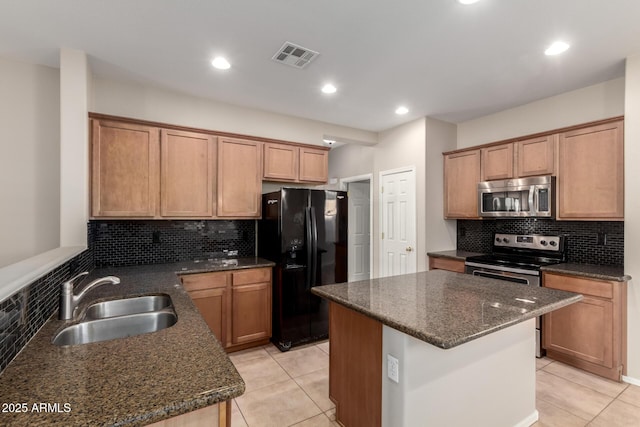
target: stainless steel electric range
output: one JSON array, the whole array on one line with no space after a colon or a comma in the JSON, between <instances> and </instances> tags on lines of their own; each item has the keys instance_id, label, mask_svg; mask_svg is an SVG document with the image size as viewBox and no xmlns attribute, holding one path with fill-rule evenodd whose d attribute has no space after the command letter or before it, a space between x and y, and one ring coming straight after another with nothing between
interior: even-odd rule
<instances>
[{"instance_id":1,"label":"stainless steel electric range","mask_svg":"<svg viewBox=\"0 0 640 427\"><path fill-rule=\"evenodd\" d=\"M477 276L487 277L517 284L533 286L541 286L541 275L540 268L544 266L566 262L566 236L526 235L495 233L493 241L492 254L468 257L465 262L465 272ZM541 318L536 318L536 357L542 357L541 338Z\"/></svg>"}]
</instances>

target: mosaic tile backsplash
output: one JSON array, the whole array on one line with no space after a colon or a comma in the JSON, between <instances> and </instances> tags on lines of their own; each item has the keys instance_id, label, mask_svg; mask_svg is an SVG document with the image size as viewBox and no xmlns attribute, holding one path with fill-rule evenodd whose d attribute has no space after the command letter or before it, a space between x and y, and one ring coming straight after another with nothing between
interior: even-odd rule
<instances>
[{"instance_id":1,"label":"mosaic tile backsplash","mask_svg":"<svg viewBox=\"0 0 640 427\"><path fill-rule=\"evenodd\" d=\"M494 233L563 235L567 237L567 262L622 266L624 262L624 222L604 221L557 221L549 219L539 219L527 218L525 219L491 220L457 220L457 249L485 253L491 252Z\"/></svg>"},{"instance_id":2,"label":"mosaic tile backsplash","mask_svg":"<svg viewBox=\"0 0 640 427\"><path fill-rule=\"evenodd\" d=\"M93 250L96 267L113 266L125 266L176 262L189 260L230 257L229 251L238 251L237 257L255 256L256 238L256 220L207 221L183 220L168 220L164 221L89 221L89 243Z\"/></svg>"},{"instance_id":3,"label":"mosaic tile backsplash","mask_svg":"<svg viewBox=\"0 0 640 427\"><path fill-rule=\"evenodd\" d=\"M6 367L58 308L61 283L69 279L78 273L84 271L89 271L93 269L93 255L90 249L80 254L53 270L0 303L0 373Z\"/></svg>"}]
</instances>

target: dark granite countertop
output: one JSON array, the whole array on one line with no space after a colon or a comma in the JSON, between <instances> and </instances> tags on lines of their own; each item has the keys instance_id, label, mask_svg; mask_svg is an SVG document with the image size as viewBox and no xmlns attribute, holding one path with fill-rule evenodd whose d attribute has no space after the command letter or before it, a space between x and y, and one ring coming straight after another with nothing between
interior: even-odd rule
<instances>
[{"instance_id":1,"label":"dark granite countertop","mask_svg":"<svg viewBox=\"0 0 640 427\"><path fill-rule=\"evenodd\" d=\"M84 284L93 278L114 274L122 280L119 285L106 285L91 291L79 310L96 301L136 295L165 293L170 295L179 321L172 327L153 333L114 340L76 346L60 347L50 343L54 333L66 324L54 315L0 375L0 393L2 403L27 403L29 411L25 413L1 413L0 424L4 426L141 426L185 413L236 397L244 393L244 382L182 287L176 273L192 273L273 266L271 262L258 258L239 258L236 265L223 265L219 262L212 261L115 268L103 268L94 270ZM59 404L59 412L32 412L33 403ZM65 413L65 403L71 411Z\"/></svg>"},{"instance_id":2,"label":"dark granite countertop","mask_svg":"<svg viewBox=\"0 0 640 427\"><path fill-rule=\"evenodd\" d=\"M446 251L428 252L427 255L431 257L438 258L447 258L465 261L467 257L475 256L484 255L483 253L472 252L460 250L448 250Z\"/></svg>"},{"instance_id":3,"label":"dark granite countertop","mask_svg":"<svg viewBox=\"0 0 640 427\"><path fill-rule=\"evenodd\" d=\"M612 281L617 281L622 282L631 280L631 276L624 274L624 267L620 266L608 266L592 264L568 263L562 263L553 265L541 267L541 271L546 272L550 272L603 280Z\"/></svg>"},{"instance_id":4,"label":"dark granite countertop","mask_svg":"<svg viewBox=\"0 0 640 427\"><path fill-rule=\"evenodd\" d=\"M377 320L388 326L438 347L448 349L581 300L583 295L552 289L514 284L498 280L440 270L311 288L313 293Z\"/></svg>"}]
</instances>

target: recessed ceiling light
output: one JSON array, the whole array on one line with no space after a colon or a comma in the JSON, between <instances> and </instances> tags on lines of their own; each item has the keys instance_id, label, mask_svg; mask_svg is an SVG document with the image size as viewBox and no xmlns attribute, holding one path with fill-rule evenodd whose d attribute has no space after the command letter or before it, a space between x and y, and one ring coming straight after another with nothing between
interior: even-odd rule
<instances>
[{"instance_id":1,"label":"recessed ceiling light","mask_svg":"<svg viewBox=\"0 0 640 427\"><path fill-rule=\"evenodd\" d=\"M552 55L556 55L561 53L567 50L570 46L570 45L564 42L560 41L556 41L545 50L545 55L551 56Z\"/></svg>"},{"instance_id":2,"label":"recessed ceiling light","mask_svg":"<svg viewBox=\"0 0 640 427\"><path fill-rule=\"evenodd\" d=\"M401 115L407 114L409 111L407 107L401 106L395 110L395 112L396 114Z\"/></svg>"},{"instance_id":3,"label":"recessed ceiling light","mask_svg":"<svg viewBox=\"0 0 640 427\"><path fill-rule=\"evenodd\" d=\"M480 0L458 0L458 2L464 5L469 5L475 3Z\"/></svg>"},{"instance_id":4,"label":"recessed ceiling light","mask_svg":"<svg viewBox=\"0 0 640 427\"><path fill-rule=\"evenodd\" d=\"M226 58L222 57L217 57L213 59L211 63L213 67L217 69L224 70L228 69L232 66L231 65Z\"/></svg>"},{"instance_id":5,"label":"recessed ceiling light","mask_svg":"<svg viewBox=\"0 0 640 427\"><path fill-rule=\"evenodd\" d=\"M323 93L328 94L336 93L337 89L334 85L330 84L325 84L321 89Z\"/></svg>"}]
</instances>

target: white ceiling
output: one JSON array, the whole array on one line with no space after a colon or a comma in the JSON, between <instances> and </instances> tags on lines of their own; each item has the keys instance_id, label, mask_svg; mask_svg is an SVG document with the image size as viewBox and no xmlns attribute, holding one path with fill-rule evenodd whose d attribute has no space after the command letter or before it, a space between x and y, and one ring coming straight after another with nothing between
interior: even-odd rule
<instances>
[{"instance_id":1,"label":"white ceiling","mask_svg":"<svg viewBox=\"0 0 640 427\"><path fill-rule=\"evenodd\" d=\"M0 0L0 56L57 67L60 47L80 49L88 54L93 73L114 79L130 79L224 102L374 131L379 131L424 116L459 122L624 75L624 58L640 52L640 0L484 0L466 7L453 0L58 0ZM302 70L276 63L270 59L286 40L321 53L309 66ZM564 55L545 57L543 50L556 39L562 39L573 45ZM210 61L215 55L226 55L233 67L223 72L211 68ZM330 97L319 91L324 82L333 82L339 91ZM398 116L393 112L400 103L411 109L408 115Z\"/></svg>"}]
</instances>

